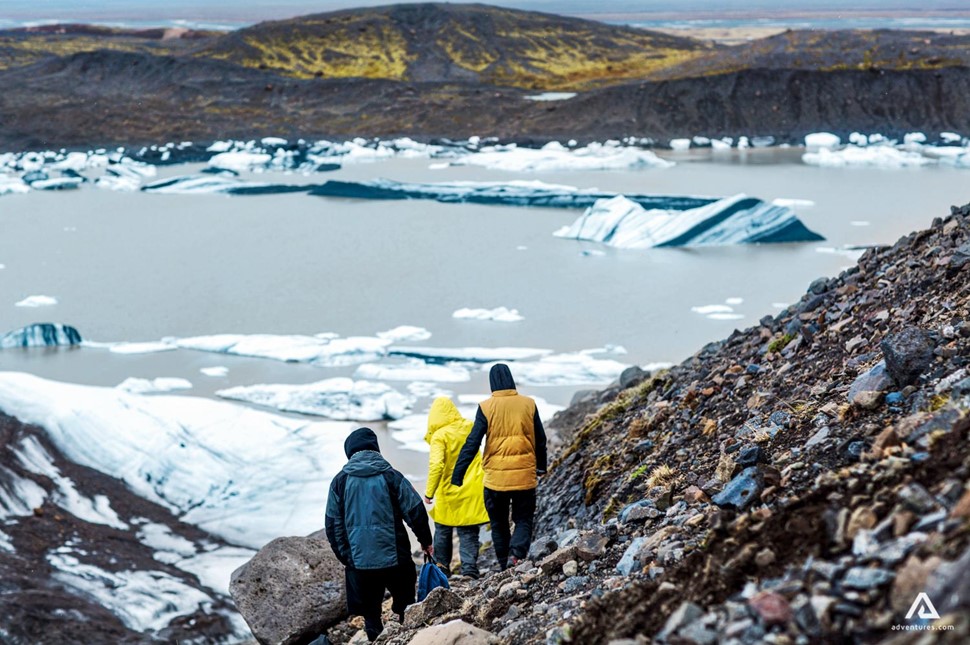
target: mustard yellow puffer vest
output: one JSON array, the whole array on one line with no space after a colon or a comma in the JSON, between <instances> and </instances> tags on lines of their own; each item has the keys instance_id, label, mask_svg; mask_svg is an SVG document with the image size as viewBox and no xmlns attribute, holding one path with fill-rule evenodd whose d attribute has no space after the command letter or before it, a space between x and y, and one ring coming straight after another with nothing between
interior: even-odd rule
<instances>
[{"instance_id":1,"label":"mustard yellow puffer vest","mask_svg":"<svg viewBox=\"0 0 970 645\"><path fill-rule=\"evenodd\" d=\"M433 403L429 412L428 429L425 438L430 447L429 471L426 496L434 499L434 505L429 514L436 523L451 526L466 526L487 523L488 518L484 502L482 456L477 454L468 469L461 487L452 486L451 479L460 452L473 426L472 421L464 419L451 400L446 397L438 397Z\"/></svg>"},{"instance_id":2,"label":"mustard yellow puffer vest","mask_svg":"<svg viewBox=\"0 0 970 645\"><path fill-rule=\"evenodd\" d=\"M536 444L534 422L536 406L534 399L518 394L516 390L497 390L492 396L481 403L480 407L488 422L483 463L485 472L484 485L490 489L500 491L529 490L537 487L536 460Z\"/></svg>"}]
</instances>

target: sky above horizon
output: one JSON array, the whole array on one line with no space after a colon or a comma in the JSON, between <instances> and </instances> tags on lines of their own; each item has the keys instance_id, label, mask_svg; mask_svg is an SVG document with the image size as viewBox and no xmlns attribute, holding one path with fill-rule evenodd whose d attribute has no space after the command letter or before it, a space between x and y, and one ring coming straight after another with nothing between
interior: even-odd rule
<instances>
[{"instance_id":1,"label":"sky above horizon","mask_svg":"<svg viewBox=\"0 0 970 645\"><path fill-rule=\"evenodd\" d=\"M0 20L73 20L86 21L109 20L131 20L148 21L156 19L224 20L236 23L283 18L355 7L395 4L386 0L283 0L276 2L261 0L90 0L0 0ZM577 15L662 13L773 14L780 12L802 12L875 11L887 13L895 11L960 10L970 12L968 0L711 0L495 0L492 4L516 8ZM451 0L457 4L466 4L475 0Z\"/></svg>"}]
</instances>

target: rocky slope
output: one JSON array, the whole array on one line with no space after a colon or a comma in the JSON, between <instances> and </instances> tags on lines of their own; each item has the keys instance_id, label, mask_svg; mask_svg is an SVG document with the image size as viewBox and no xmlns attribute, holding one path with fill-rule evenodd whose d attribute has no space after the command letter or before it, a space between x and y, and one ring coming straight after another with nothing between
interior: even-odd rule
<instances>
[{"instance_id":1,"label":"rocky slope","mask_svg":"<svg viewBox=\"0 0 970 645\"><path fill-rule=\"evenodd\" d=\"M800 302L721 342L710 344L679 366L652 376L626 374L624 385L582 396L556 422L564 444L540 489L538 532L531 559L512 570L454 584L454 590L410 608L404 626L392 625L382 642L407 644L423 627L459 619L497 635L501 642L589 643L658 641L675 643L964 642L970 637L968 572L970 565L970 213L969 204L887 248L872 249L841 276L814 281ZM335 643L350 638L356 622L331 630ZM941 618L931 619L925 605L911 609L924 592ZM928 625L939 631L899 631Z\"/></svg>"},{"instance_id":2,"label":"rocky slope","mask_svg":"<svg viewBox=\"0 0 970 645\"><path fill-rule=\"evenodd\" d=\"M492 136L524 142L646 137L659 141L692 136L771 136L790 143L815 130L878 132L896 137L910 130L970 132L970 38L930 33L882 31L792 32L733 47L578 19L478 5L413 4L343 11L265 23L227 34L154 30L135 32L73 25L0 32L0 150L147 144L171 141L272 136L315 138L414 136L418 138ZM527 100L538 90L578 91L577 98L552 102Z\"/></svg>"}]
</instances>

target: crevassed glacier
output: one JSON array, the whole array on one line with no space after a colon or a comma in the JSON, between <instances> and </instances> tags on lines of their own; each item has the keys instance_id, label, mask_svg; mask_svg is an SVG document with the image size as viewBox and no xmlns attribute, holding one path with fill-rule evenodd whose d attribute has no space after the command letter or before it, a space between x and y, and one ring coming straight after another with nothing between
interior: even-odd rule
<instances>
[{"instance_id":1,"label":"crevassed glacier","mask_svg":"<svg viewBox=\"0 0 970 645\"><path fill-rule=\"evenodd\" d=\"M647 210L623 196L598 201L571 225L554 232L556 236L568 239L594 241L620 248L649 248L654 247L720 245L746 243L807 242L825 239L807 228L789 208L765 203L758 199L739 194L698 208L683 211Z\"/></svg>"},{"instance_id":2,"label":"crevassed glacier","mask_svg":"<svg viewBox=\"0 0 970 645\"><path fill-rule=\"evenodd\" d=\"M61 453L72 461L123 480L133 492L173 511L180 519L236 544L258 549L278 535L306 535L321 528L328 483L345 462L341 445L351 425L337 422L312 423L252 409L232 403L185 396L136 396L110 388L57 383L24 373L2 372L0 376L0 409L26 423L41 426Z\"/></svg>"}]
</instances>

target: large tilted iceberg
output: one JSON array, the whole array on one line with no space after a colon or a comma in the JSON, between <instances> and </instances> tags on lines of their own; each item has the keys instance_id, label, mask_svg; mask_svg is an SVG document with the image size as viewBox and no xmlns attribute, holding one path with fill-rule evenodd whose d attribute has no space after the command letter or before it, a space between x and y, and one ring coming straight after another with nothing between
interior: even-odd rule
<instances>
[{"instance_id":1,"label":"large tilted iceberg","mask_svg":"<svg viewBox=\"0 0 970 645\"><path fill-rule=\"evenodd\" d=\"M195 525L234 544L258 548L279 535L305 535L320 529L328 482L345 462L341 446L350 425L336 422L313 423L250 409L236 404L184 396L145 396L128 394L117 389L58 383L26 374L0 372L0 410L26 423L38 425L67 459L123 480L133 492L174 512L181 521Z\"/></svg>"},{"instance_id":2,"label":"large tilted iceberg","mask_svg":"<svg viewBox=\"0 0 970 645\"><path fill-rule=\"evenodd\" d=\"M701 207L682 211L648 210L623 196L598 201L571 225L554 232L556 236L568 239L595 241L615 247L638 249L656 247L719 245L746 243L807 242L825 239L810 230L798 219L790 208L766 203L758 199L739 194Z\"/></svg>"}]
</instances>

